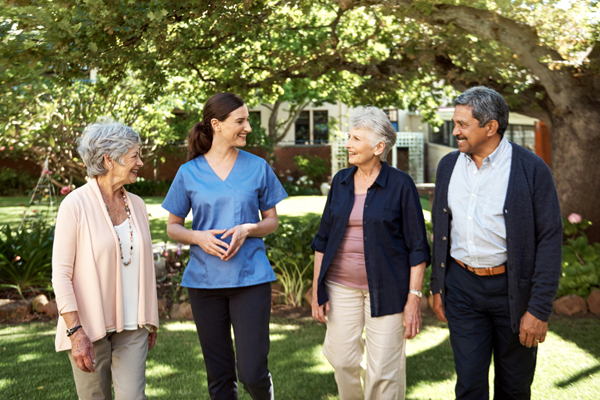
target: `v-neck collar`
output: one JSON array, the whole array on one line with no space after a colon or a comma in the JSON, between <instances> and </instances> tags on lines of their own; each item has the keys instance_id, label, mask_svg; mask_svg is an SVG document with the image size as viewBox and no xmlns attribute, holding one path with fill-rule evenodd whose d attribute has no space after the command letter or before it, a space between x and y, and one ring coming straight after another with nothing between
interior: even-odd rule
<instances>
[{"instance_id":1,"label":"v-neck collar","mask_svg":"<svg viewBox=\"0 0 600 400\"><path fill-rule=\"evenodd\" d=\"M208 168L217 179L223 183L226 183L229 178L235 170L242 152L242 150L238 149L238 153L231 169L225 179L221 179L219 176L212 167L204 155L201 156Z\"/></svg>"}]
</instances>

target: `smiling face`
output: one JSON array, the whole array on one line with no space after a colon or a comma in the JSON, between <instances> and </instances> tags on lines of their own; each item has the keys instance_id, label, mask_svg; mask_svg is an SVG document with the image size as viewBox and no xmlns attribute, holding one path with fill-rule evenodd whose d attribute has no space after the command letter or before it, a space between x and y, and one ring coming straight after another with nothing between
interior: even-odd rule
<instances>
[{"instance_id":1,"label":"smiling face","mask_svg":"<svg viewBox=\"0 0 600 400\"><path fill-rule=\"evenodd\" d=\"M454 127L452 134L457 141L459 151L463 153L468 153L474 158L482 160L493 152L500 142L501 137L497 132L498 126L498 122L494 120L491 121L483 127L479 127L479 121L473 117L471 107L464 105L456 105L453 117Z\"/></svg>"},{"instance_id":2,"label":"smiling face","mask_svg":"<svg viewBox=\"0 0 600 400\"><path fill-rule=\"evenodd\" d=\"M144 164L140 157L139 147L136 143L121 159L121 163L115 162L112 163L113 167L109 173L111 173L115 179L123 184L128 184L136 182L139 170Z\"/></svg>"},{"instance_id":3,"label":"smiling face","mask_svg":"<svg viewBox=\"0 0 600 400\"><path fill-rule=\"evenodd\" d=\"M367 164L374 161L374 159L379 160L379 155L382 153L385 146L382 142L373 147L371 145L369 138L369 132L359 129L351 129L348 135L348 139L345 146L348 151L349 157L349 163L358 166Z\"/></svg>"},{"instance_id":4,"label":"smiling face","mask_svg":"<svg viewBox=\"0 0 600 400\"><path fill-rule=\"evenodd\" d=\"M211 121L213 129L215 133L215 139L224 141L232 146L238 147L242 147L246 145L246 135L252 131L249 121L249 114L247 106L243 105L230 113L228 117L223 121L218 121L216 118Z\"/></svg>"}]
</instances>

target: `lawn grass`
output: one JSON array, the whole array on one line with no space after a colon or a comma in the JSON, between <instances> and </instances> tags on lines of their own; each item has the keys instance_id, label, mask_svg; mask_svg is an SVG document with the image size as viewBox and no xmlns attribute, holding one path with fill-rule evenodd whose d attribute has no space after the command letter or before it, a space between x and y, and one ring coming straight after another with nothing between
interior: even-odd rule
<instances>
[{"instance_id":1,"label":"lawn grass","mask_svg":"<svg viewBox=\"0 0 600 400\"><path fill-rule=\"evenodd\" d=\"M55 323L34 323L15 325L0 325L0 397L8 399L76 399L70 364L65 353L54 353ZM600 344L598 340L600 319L566 319L552 318L546 343L540 346L532 399L598 399L600 395ZM326 326L314 322L271 318L271 349L269 361L277 399L312 400L339 399L331 367L321 352ZM206 373L194 324L188 321L180 322L162 322L156 347L149 354L147 364L147 394L149 398L170 399L207 399ZM431 316L425 316L423 331L413 340L407 342L407 399L452 399L455 380L453 360L446 324L441 323ZM248 394L240 388L240 399L249 400Z\"/></svg>"}]
</instances>

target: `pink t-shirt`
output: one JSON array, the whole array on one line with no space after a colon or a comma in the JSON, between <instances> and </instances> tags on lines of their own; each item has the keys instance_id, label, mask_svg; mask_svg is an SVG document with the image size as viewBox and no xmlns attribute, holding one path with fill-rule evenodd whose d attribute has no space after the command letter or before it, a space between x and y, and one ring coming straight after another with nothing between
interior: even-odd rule
<instances>
[{"instance_id":1,"label":"pink t-shirt","mask_svg":"<svg viewBox=\"0 0 600 400\"><path fill-rule=\"evenodd\" d=\"M327 271L325 279L351 288L368 290L368 285L364 254L363 227L363 215L366 193L362 194L356 194L354 203L343 239Z\"/></svg>"}]
</instances>

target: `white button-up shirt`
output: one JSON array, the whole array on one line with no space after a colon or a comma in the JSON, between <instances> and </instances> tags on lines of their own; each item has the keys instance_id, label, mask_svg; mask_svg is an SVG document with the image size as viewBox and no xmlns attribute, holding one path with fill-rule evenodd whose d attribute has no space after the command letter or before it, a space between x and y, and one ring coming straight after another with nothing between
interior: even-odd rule
<instances>
[{"instance_id":1,"label":"white button-up shirt","mask_svg":"<svg viewBox=\"0 0 600 400\"><path fill-rule=\"evenodd\" d=\"M505 263L507 259L506 236L506 229L503 211L508 184L512 157L512 146L504 136L499 145L494 152L484 159L479 170L469 154L464 153L459 156L453 170L448 190L448 202L451 213L450 252L451 257L475 268L494 267Z\"/></svg>"}]
</instances>

